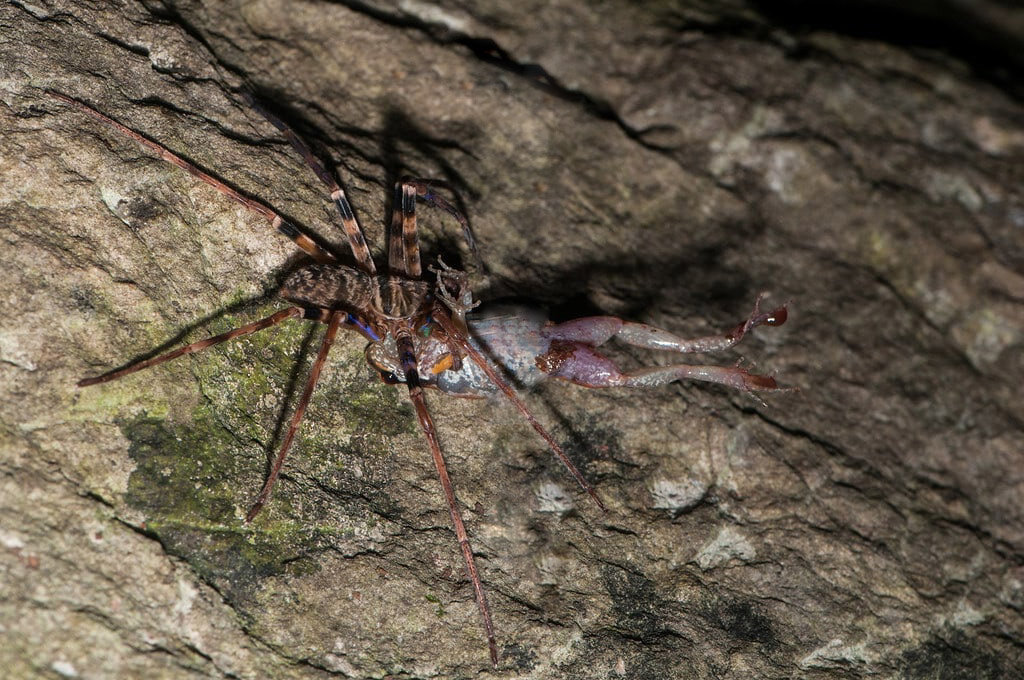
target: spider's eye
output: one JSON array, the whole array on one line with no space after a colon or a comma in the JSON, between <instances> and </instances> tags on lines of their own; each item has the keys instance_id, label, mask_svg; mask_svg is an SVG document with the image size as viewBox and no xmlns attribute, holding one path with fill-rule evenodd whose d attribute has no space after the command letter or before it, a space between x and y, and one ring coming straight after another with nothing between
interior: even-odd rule
<instances>
[{"instance_id":1,"label":"spider's eye","mask_svg":"<svg viewBox=\"0 0 1024 680\"><path fill-rule=\"evenodd\" d=\"M380 376L382 380L385 384L393 385L400 384L402 381L394 373L387 371L381 371Z\"/></svg>"}]
</instances>

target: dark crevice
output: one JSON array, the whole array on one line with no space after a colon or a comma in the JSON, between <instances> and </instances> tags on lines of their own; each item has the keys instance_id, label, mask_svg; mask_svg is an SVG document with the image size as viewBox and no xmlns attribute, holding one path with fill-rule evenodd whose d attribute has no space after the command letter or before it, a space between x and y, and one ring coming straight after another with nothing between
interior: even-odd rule
<instances>
[{"instance_id":1,"label":"dark crevice","mask_svg":"<svg viewBox=\"0 0 1024 680\"><path fill-rule=\"evenodd\" d=\"M115 515L113 519L126 528L133 532L150 540L154 540L161 544L165 551L167 550L160 537L159 534L144 524L142 525L135 524Z\"/></svg>"},{"instance_id":2,"label":"dark crevice","mask_svg":"<svg viewBox=\"0 0 1024 680\"><path fill-rule=\"evenodd\" d=\"M81 493L85 498L99 503L107 508L114 509L114 505L110 500L91 490L86 490ZM61 471L62 475L69 481L73 481L70 478Z\"/></svg>"},{"instance_id":3,"label":"dark crevice","mask_svg":"<svg viewBox=\"0 0 1024 680\"><path fill-rule=\"evenodd\" d=\"M117 37L107 33L101 32L95 32L94 35L114 45L131 53L148 58L150 57L150 50L144 46L127 42Z\"/></svg>"},{"instance_id":4,"label":"dark crevice","mask_svg":"<svg viewBox=\"0 0 1024 680\"><path fill-rule=\"evenodd\" d=\"M1024 88L1019 76L1024 64L1018 36L1013 35L1012 26L1002 26L993 19L985 19L984 10L976 7L974 3L951 0L911 0L901 3L893 3L880 0L843 0L825 4L800 0L755 0L751 3L775 27L791 31L798 36L814 32L831 32L861 40L874 40L905 48L926 59L928 52L937 53L965 61L979 78L985 79L1018 99L1024 98Z\"/></svg>"}]
</instances>

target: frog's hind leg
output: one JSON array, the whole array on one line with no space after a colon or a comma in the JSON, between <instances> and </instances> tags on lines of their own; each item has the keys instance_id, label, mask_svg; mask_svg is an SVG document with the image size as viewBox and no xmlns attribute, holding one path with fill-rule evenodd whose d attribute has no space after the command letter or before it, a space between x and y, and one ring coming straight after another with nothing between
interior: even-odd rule
<instances>
[{"instance_id":1,"label":"frog's hind leg","mask_svg":"<svg viewBox=\"0 0 1024 680\"><path fill-rule=\"evenodd\" d=\"M684 364L641 368L626 372L621 371L614 362L598 352L590 344L560 340L555 340L547 353L537 358L537 365L552 377L561 378L582 386L594 388L615 387L634 387L649 388L677 381L694 380L717 383L747 392L782 390L771 376L754 374L739 366L688 365Z\"/></svg>"},{"instance_id":2,"label":"frog's hind leg","mask_svg":"<svg viewBox=\"0 0 1024 680\"><path fill-rule=\"evenodd\" d=\"M645 324L626 321L610 316L585 317L549 326L542 330L542 334L551 340L582 343L586 345L599 346L613 337L628 344L649 349L687 353L699 353L721 351L738 343L746 334L759 325L781 326L788 316L786 304L767 312L761 312L760 303L763 296L759 296L749 317L728 332L694 339L686 339L665 330Z\"/></svg>"}]
</instances>

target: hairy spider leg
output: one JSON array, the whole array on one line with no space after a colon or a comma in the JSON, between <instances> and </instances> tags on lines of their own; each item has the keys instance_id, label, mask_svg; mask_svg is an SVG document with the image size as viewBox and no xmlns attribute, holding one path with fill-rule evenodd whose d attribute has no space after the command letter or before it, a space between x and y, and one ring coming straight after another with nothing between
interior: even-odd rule
<instances>
[{"instance_id":1,"label":"hairy spider leg","mask_svg":"<svg viewBox=\"0 0 1024 680\"><path fill-rule=\"evenodd\" d=\"M456 219L461 225L464 237L475 257L479 258L475 240L465 217L445 199L433 193L431 189L432 183L428 180L405 178L396 184L389 238L389 267L392 272L400 272L412 278L417 278L423 275L417 233L416 210L416 200L420 199L435 207L443 210Z\"/></svg>"},{"instance_id":2,"label":"hairy spider leg","mask_svg":"<svg viewBox=\"0 0 1024 680\"><path fill-rule=\"evenodd\" d=\"M278 478L286 456L297 432L316 386L327 357L342 322L348 318L348 314L341 311L333 311L330 315L325 335L302 394L291 419L288 430L278 453L271 466L270 471L263 487L246 516L246 523L251 522L260 511L268 499Z\"/></svg>"},{"instance_id":3,"label":"hairy spider leg","mask_svg":"<svg viewBox=\"0 0 1024 680\"><path fill-rule=\"evenodd\" d=\"M422 274L419 245L417 235L416 208L416 189L402 181L396 184L394 204L392 211L392 221L389 236L389 272L400 273L411 278L420 278Z\"/></svg>"},{"instance_id":4,"label":"hairy spider leg","mask_svg":"<svg viewBox=\"0 0 1024 680\"><path fill-rule=\"evenodd\" d=\"M456 535L473 588L477 605L483 619L492 665L496 667L498 662L498 655L494 629L490 611L476 565L472 549L443 455L436 435L436 431L425 401L424 391L420 383L412 337L406 332L395 339L410 398L415 407L420 425L428 441L437 473L443 489Z\"/></svg>"},{"instance_id":5,"label":"hairy spider leg","mask_svg":"<svg viewBox=\"0 0 1024 680\"><path fill-rule=\"evenodd\" d=\"M324 263L336 262L337 259L329 249L321 245L312 237L285 220L269 207L241 193L160 145L85 104L58 92L46 91L48 95L76 107L96 119L110 126L145 147L155 152L161 159L182 169L211 186L218 191L264 217L271 222L271 226L288 238L315 260Z\"/></svg>"},{"instance_id":6,"label":"hairy spider leg","mask_svg":"<svg viewBox=\"0 0 1024 680\"><path fill-rule=\"evenodd\" d=\"M83 379L77 383L78 388L112 381L141 370L166 362L184 355L191 354L230 340L259 331L282 322L288 319L302 316L304 312L303 308L295 306L279 311L268 317L210 338L187 345L162 355L135 363L128 366L96 377Z\"/></svg>"},{"instance_id":7,"label":"hairy spider leg","mask_svg":"<svg viewBox=\"0 0 1024 680\"><path fill-rule=\"evenodd\" d=\"M343 190L336 180L321 164L302 140L290 127L264 107L249 93L243 91L242 96L250 106L281 132L329 191L331 198L338 209L351 250L360 268L371 276L377 272L362 231L355 216L352 208Z\"/></svg>"},{"instance_id":8,"label":"hairy spider leg","mask_svg":"<svg viewBox=\"0 0 1024 680\"><path fill-rule=\"evenodd\" d=\"M458 345L505 395L539 435L543 438L553 452L579 484L594 500L602 510L607 509L593 486L587 481L547 430L536 419L515 391L499 374L488 359L475 347L470 343L468 338L458 327L444 306L436 305L432 317L444 330L452 341Z\"/></svg>"},{"instance_id":9,"label":"hairy spider leg","mask_svg":"<svg viewBox=\"0 0 1024 680\"><path fill-rule=\"evenodd\" d=\"M434 192L433 187L439 182L420 178L406 178L401 182L405 186L415 187L417 197L436 208L443 210L457 220L462 228L463 236L474 257L481 266L484 265L479 253L475 239L467 219L459 210L448 201Z\"/></svg>"},{"instance_id":10,"label":"hairy spider leg","mask_svg":"<svg viewBox=\"0 0 1024 680\"><path fill-rule=\"evenodd\" d=\"M597 346L614 337L628 344L649 349L690 353L704 353L724 350L738 343L749 332L759 325L780 326L788 319L787 305L783 305L768 312L762 312L759 307L764 294L758 296L753 310L749 317L727 333L692 339L686 339L665 330L645 324L626 321L610 316L585 317L549 326L542 331L542 335L553 340L561 340Z\"/></svg>"},{"instance_id":11,"label":"hairy spider leg","mask_svg":"<svg viewBox=\"0 0 1024 680\"><path fill-rule=\"evenodd\" d=\"M476 258L480 259L475 240L466 218L450 202L434 193L432 187L435 183L428 180L406 178L396 184L396 191L389 242L389 270L393 273L402 273L411 278L418 278L422 273L416 229L415 201L418 197L430 204L447 212L459 222L468 245ZM263 106L249 93L243 91L242 96L250 106L281 132L329 191L332 199L338 208L353 255L361 268L372 276L376 271L366 241L343 190L333 176L328 172L298 135L289 126Z\"/></svg>"},{"instance_id":12,"label":"hairy spider leg","mask_svg":"<svg viewBox=\"0 0 1024 680\"><path fill-rule=\"evenodd\" d=\"M405 273L405 259L402 235L404 221L402 207L404 194L402 185L399 181L395 186L391 215L391 223L387 234L388 246L388 265L390 274Z\"/></svg>"},{"instance_id":13,"label":"hairy spider leg","mask_svg":"<svg viewBox=\"0 0 1024 680\"><path fill-rule=\"evenodd\" d=\"M481 261L475 240L466 217L448 201L434 193L432 188L437 182L422 179L406 178L397 184L394 213L401 206L401 223L394 214L389 247L389 267L392 272L402 272L415 279L421 274L418 244L416 240L415 203L416 197L448 213L458 221L462 229L464 238L477 260ZM343 190L333 176L328 172L298 135L290 127L247 92L242 92L243 97L249 105L282 133L320 180L327 188L340 213L350 247L357 262L362 269L372 275L376 270L363 233ZM394 259L399 249L395 241L399 233L404 239L405 258ZM411 192L413 196L411 201L405 195ZM398 266L398 261L403 261L404 266Z\"/></svg>"}]
</instances>

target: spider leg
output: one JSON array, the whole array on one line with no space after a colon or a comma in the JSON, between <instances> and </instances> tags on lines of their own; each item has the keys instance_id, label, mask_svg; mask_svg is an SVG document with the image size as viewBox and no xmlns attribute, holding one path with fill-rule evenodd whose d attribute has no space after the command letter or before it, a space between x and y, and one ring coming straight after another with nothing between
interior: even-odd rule
<instances>
[{"instance_id":1,"label":"spider leg","mask_svg":"<svg viewBox=\"0 0 1024 680\"><path fill-rule=\"evenodd\" d=\"M488 359L476 348L471 344L465 334L461 332L443 305L435 305L432 317L444 330L450 339L473 360L488 377L505 395L542 438L579 484L594 500L602 510L606 508L593 486L587 481L547 430L536 419L513 389L499 374Z\"/></svg>"},{"instance_id":2,"label":"spider leg","mask_svg":"<svg viewBox=\"0 0 1024 680\"><path fill-rule=\"evenodd\" d=\"M275 228L318 262L330 263L336 261L336 257L327 249L316 242L313 238L285 220L268 206L244 195L180 157L164 147L81 102L55 91L45 91L48 95L76 107L96 119L110 126L145 147L155 152L161 159L182 169L211 186L218 191L264 217L271 222L271 226Z\"/></svg>"},{"instance_id":3,"label":"spider leg","mask_svg":"<svg viewBox=\"0 0 1024 680\"><path fill-rule=\"evenodd\" d=\"M252 521L266 503L279 476L284 460L296 434L312 396L329 352L342 322L349 316L345 312L335 311L331 313L326 332L319 351L313 365L306 385L290 421L289 427L278 454L274 460L267 478L263 487L247 514L245 519L247 523Z\"/></svg>"},{"instance_id":4,"label":"spider leg","mask_svg":"<svg viewBox=\"0 0 1024 680\"><path fill-rule=\"evenodd\" d=\"M458 221L462 229L463 236L474 257L479 264L483 267L483 261L479 253L475 239L467 219L454 205L434 192L434 187L440 182L419 178L405 178L401 184L415 188L417 197L431 205L444 211Z\"/></svg>"},{"instance_id":5,"label":"spider leg","mask_svg":"<svg viewBox=\"0 0 1024 680\"><path fill-rule=\"evenodd\" d=\"M412 341L410 335L403 335L396 340L410 398L416 409L419 422L429 444L434 464L443 489L456 535L473 588L477 605L483 619L492 665L496 667L498 662L498 654L491 614L479 576L469 538L440 447L433 422L426 405L423 389L420 383Z\"/></svg>"},{"instance_id":6,"label":"spider leg","mask_svg":"<svg viewBox=\"0 0 1024 680\"><path fill-rule=\"evenodd\" d=\"M416 189L403 181L396 184L394 204L392 210L392 221L389 236L389 268L392 273L400 273L412 278L419 278L422 274L419 248L417 235L416 208Z\"/></svg>"},{"instance_id":7,"label":"spider leg","mask_svg":"<svg viewBox=\"0 0 1024 680\"><path fill-rule=\"evenodd\" d=\"M727 333L692 339L686 339L662 329L645 324L625 321L612 316L585 317L550 326L542 330L542 335L553 340L574 342L597 346L614 337L628 344L650 349L688 353L704 353L724 350L738 343L746 334L759 325L779 326L785 323L788 315L787 306L783 305L768 312L761 312L760 305L763 295L758 297L754 309L748 318Z\"/></svg>"},{"instance_id":8,"label":"spider leg","mask_svg":"<svg viewBox=\"0 0 1024 680\"><path fill-rule=\"evenodd\" d=\"M361 268L371 275L377 273L370 252L350 204L343 190L331 174L324 168L297 134L281 120L265 108L250 94L243 91L242 95L247 103L282 133L330 192L331 197L338 209L354 257Z\"/></svg>"},{"instance_id":9,"label":"spider leg","mask_svg":"<svg viewBox=\"0 0 1024 680\"><path fill-rule=\"evenodd\" d=\"M295 318L303 315L304 311L302 307L289 307L261 320L229 331L219 335L184 346L165 354L138 362L117 370L95 377L83 379L77 383L78 388L112 381L127 375L171 360L181 356L197 352L217 344L262 330L291 318Z\"/></svg>"},{"instance_id":10,"label":"spider leg","mask_svg":"<svg viewBox=\"0 0 1024 680\"><path fill-rule=\"evenodd\" d=\"M428 180L412 178L405 178L396 184L396 188L392 211L392 219L389 236L389 268L392 272L401 273L413 278L418 278L422 273L415 211L417 198L445 211L455 218L461 225L464 237L475 258L482 264L472 232L465 216L448 201L434 193L432 188L435 183Z\"/></svg>"}]
</instances>

